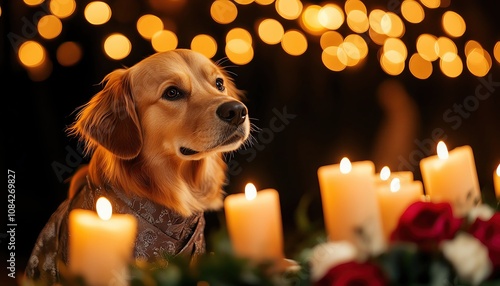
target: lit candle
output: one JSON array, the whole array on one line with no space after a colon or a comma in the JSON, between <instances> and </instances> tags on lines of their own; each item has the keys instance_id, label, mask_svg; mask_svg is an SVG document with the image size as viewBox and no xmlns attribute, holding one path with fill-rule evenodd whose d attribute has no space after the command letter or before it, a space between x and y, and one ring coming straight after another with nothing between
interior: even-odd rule
<instances>
[{"instance_id":1,"label":"lit candle","mask_svg":"<svg viewBox=\"0 0 500 286\"><path fill-rule=\"evenodd\" d=\"M500 199L500 164L499 164L496 170L493 175L494 185L496 197L499 201Z\"/></svg>"},{"instance_id":2,"label":"lit candle","mask_svg":"<svg viewBox=\"0 0 500 286\"><path fill-rule=\"evenodd\" d=\"M69 215L69 267L72 273L82 276L88 285L128 285L128 263L130 263L136 235L137 221L132 215L126 214L112 214L112 210L110 202L106 198L102 197L97 200L96 206L97 214L93 211L81 209L72 210Z\"/></svg>"},{"instance_id":3,"label":"lit candle","mask_svg":"<svg viewBox=\"0 0 500 286\"><path fill-rule=\"evenodd\" d=\"M407 171L391 172L390 168L388 166L384 166L379 173L376 174L375 179L377 185L380 184L387 185L387 187L390 183L393 178L398 178L402 181L413 181L414 177L412 172L411 171Z\"/></svg>"},{"instance_id":4,"label":"lit candle","mask_svg":"<svg viewBox=\"0 0 500 286\"><path fill-rule=\"evenodd\" d=\"M360 239L363 240L365 235L375 243L383 240L383 237L374 179L374 164L370 161L350 162L348 158L343 158L339 164L323 166L318 169L318 176L321 194L325 224L329 240L336 241L346 240L356 245L360 246ZM369 227L370 234L360 232L366 231ZM381 249L376 249L372 249L374 253Z\"/></svg>"},{"instance_id":5,"label":"lit candle","mask_svg":"<svg viewBox=\"0 0 500 286\"><path fill-rule=\"evenodd\" d=\"M415 202L422 200L423 188L421 181L404 181L399 178L395 178L387 185L377 185L377 195L382 222L383 231L386 239L389 239L390 235L397 225L400 217L409 205Z\"/></svg>"},{"instance_id":6,"label":"lit candle","mask_svg":"<svg viewBox=\"0 0 500 286\"><path fill-rule=\"evenodd\" d=\"M283 244L282 223L278 192L273 189L267 189L257 192L255 186L250 183L245 186L245 194L234 194L228 195L224 201L224 206L228 233L234 250L237 255L247 258L257 262L272 261L280 262L284 257L283 248Z\"/></svg>"},{"instance_id":7,"label":"lit candle","mask_svg":"<svg viewBox=\"0 0 500 286\"><path fill-rule=\"evenodd\" d=\"M429 196L431 201L438 202L449 202L452 206L455 215L461 217L466 215L470 209L481 201L481 197L480 190L472 148L468 146L457 147L449 152L444 142L440 141L437 146L437 155L432 156L425 158L420 161L420 166L425 192Z\"/></svg>"}]
</instances>

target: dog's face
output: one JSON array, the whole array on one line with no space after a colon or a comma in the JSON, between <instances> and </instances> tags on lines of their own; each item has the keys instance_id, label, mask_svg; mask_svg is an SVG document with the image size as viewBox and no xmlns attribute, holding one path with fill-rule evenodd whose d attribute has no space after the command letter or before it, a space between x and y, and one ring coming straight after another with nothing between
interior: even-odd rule
<instances>
[{"instance_id":1,"label":"dog's face","mask_svg":"<svg viewBox=\"0 0 500 286\"><path fill-rule=\"evenodd\" d=\"M185 160L198 160L211 154L235 150L249 137L250 126L247 108L240 100L241 93L234 85L223 69L201 54L190 50L181 49L152 55L131 67L114 71L105 78L106 84L103 90L95 96L83 109L74 128L88 140L91 149L102 146L118 157L124 159L134 158L141 153L151 161L168 156L175 156Z\"/></svg>"},{"instance_id":2,"label":"dog's face","mask_svg":"<svg viewBox=\"0 0 500 286\"><path fill-rule=\"evenodd\" d=\"M151 152L147 157L156 156L155 152L171 155L175 155L183 159L199 159L214 152L225 152L235 150L247 139L250 129L250 125L246 106L239 99L239 93L224 71L203 55L189 50L178 50L176 51L156 54L142 61L129 69L130 91L133 96L142 128L144 139L144 152Z\"/></svg>"}]
</instances>

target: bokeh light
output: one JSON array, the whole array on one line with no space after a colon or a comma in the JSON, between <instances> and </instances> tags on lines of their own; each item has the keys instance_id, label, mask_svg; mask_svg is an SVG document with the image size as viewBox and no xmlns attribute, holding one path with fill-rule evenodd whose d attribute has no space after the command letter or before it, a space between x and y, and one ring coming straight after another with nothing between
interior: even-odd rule
<instances>
[{"instance_id":1,"label":"bokeh light","mask_svg":"<svg viewBox=\"0 0 500 286\"><path fill-rule=\"evenodd\" d=\"M462 61L459 56L454 56L456 57L445 57L440 59L439 64L440 68L444 75L445 75L451 78L455 78L459 76L462 73L463 69L463 65Z\"/></svg>"},{"instance_id":2,"label":"bokeh light","mask_svg":"<svg viewBox=\"0 0 500 286\"><path fill-rule=\"evenodd\" d=\"M420 0L422 4L428 8L432 9L439 8L441 4L441 1L439 0Z\"/></svg>"},{"instance_id":3,"label":"bokeh light","mask_svg":"<svg viewBox=\"0 0 500 286\"><path fill-rule=\"evenodd\" d=\"M249 63L253 59L254 53L252 45L253 41L251 34L246 30L242 28L237 27L232 29L227 33L226 37L226 41L225 52L228 57L232 62L236 64L243 65Z\"/></svg>"},{"instance_id":4,"label":"bokeh light","mask_svg":"<svg viewBox=\"0 0 500 286\"><path fill-rule=\"evenodd\" d=\"M423 7L415 0L406 0L402 2L401 7L401 12L403 17L409 22L415 24L419 23L423 21L425 17L425 13Z\"/></svg>"},{"instance_id":5,"label":"bokeh light","mask_svg":"<svg viewBox=\"0 0 500 286\"><path fill-rule=\"evenodd\" d=\"M276 0L275 5L276 10L281 17L288 20L294 20L298 18L301 14L303 7L303 5L301 1L297 0Z\"/></svg>"},{"instance_id":6,"label":"bokeh light","mask_svg":"<svg viewBox=\"0 0 500 286\"><path fill-rule=\"evenodd\" d=\"M321 25L326 28L331 30L335 30L339 28L343 24L345 16L341 7L337 5L332 3L329 3L320 8L320 10L318 14L318 20Z\"/></svg>"},{"instance_id":7,"label":"bokeh light","mask_svg":"<svg viewBox=\"0 0 500 286\"><path fill-rule=\"evenodd\" d=\"M395 38L388 38L384 43L383 48L383 52L385 59L393 63L398 64L405 61L407 56L407 49L404 43L401 39Z\"/></svg>"},{"instance_id":8,"label":"bokeh light","mask_svg":"<svg viewBox=\"0 0 500 286\"><path fill-rule=\"evenodd\" d=\"M344 70L347 66L339 60L338 56L338 52L339 48L336 46L331 46L326 48L325 48L322 53L322 61L325 66L326 67L330 70L338 72Z\"/></svg>"},{"instance_id":9,"label":"bokeh light","mask_svg":"<svg viewBox=\"0 0 500 286\"><path fill-rule=\"evenodd\" d=\"M53 15L46 15L42 17L41 17L37 25L37 29L40 35L41 36L46 39L53 39L60 35L60 34L62 30L62 24L61 20L57 17Z\"/></svg>"},{"instance_id":10,"label":"bokeh light","mask_svg":"<svg viewBox=\"0 0 500 286\"><path fill-rule=\"evenodd\" d=\"M304 34L301 32L297 30L290 30L286 31L281 42L282 47L285 52L291 55L296 56L302 55L307 49L308 45L307 40Z\"/></svg>"},{"instance_id":11,"label":"bokeh light","mask_svg":"<svg viewBox=\"0 0 500 286\"><path fill-rule=\"evenodd\" d=\"M356 34L349 34L344 40L344 42L353 44L357 49L359 53L359 58L360 60L365 58L368 54L368 46L366 42L360 35Z\"/></svg>"},{"instance_id":12,"label":"bokeh light","mask_svg":"<svg viewBox=\"0 0 500 286\"><path fill-rule=\"evenodd\" d=\"M151 42L153 49L157 52L162 52L172 50L176 48L177 48L178 43L178 39L176 34L171 31L167 30L157 31L151 38Z\"/></svg>"},{"instance_id":13,"label":"bokeh light","mask_svg":"<svg viewBox=\"0 0 500 286\"><path fill-rule=\"evenodd\" d=\"M212 4L210 10L210 14L213 20L218 23L221 24L228 24L232 22L236 19L238 12L236 5L232 2L228 0L215 0Z\"/></svg>"},{"instance_id":14,"label":"bokeh light","mask_svg":"<svg viewBox=\"0 0 500 286\"><path fill-rule=\"evenodd\" d=\"M154 15L150 14L145 14L138 19L137 22L136 26L139 33L144 39L150 40L156 32L161 31L165 28L164 27L162 20L158 17Z\"/></svg>"},{"instance_id":15,"label":"bokeh light","mask_svg":"<svg viewBox=\"0 0 500 286\"><path fill-rule=\"evenodd\" d=\"M388 12L382 17L381 27L384 33L385 34L390 37L402 37L405 31L405 27L403 22L399 16L392 12Z\"/></svg>"},{"instance_id":16,"label":"bokeh light","mask_svg":"<svg viewBox=\"0 0 500 286\"><path fill-rule=\"evenodd\" d=\"M412 75L417 78L423 80L429 78L433 71L433 67L431 62L423 58L420 54L416 53L415 53L410 57L409 64L409 69Z\"/></svg>"},{"instance_id":17,"label":"bokeh light","mask_svg":"<svg viewBox=\"0 0 500 286\"><path fill-rule=\"evenodd\" d=\"M416 45L417 50L421 57L428 61L434 61L438 59L438 52L436 51L437 39L434 35L428 34L422 34L417 38Z\"/></svg>"},{"instance_id":18,"label":"bokeh light","mask_svg":"<svg viewBox=\"0 0 500 286\"><path fill-rule=\"evenodd\" d=\"M281 23L278 21L274 19L263 19L258 25L257 31L260 38L264 43L272 45L280 43L281 40L284 34L284 29Z\"/></svg>"},{"instance_id":19,"label":"bokeh light","mask_svg":"<svg viewBox=\"0 0 500 286\"><path fill-rule=\"evenodd\" d=\"M275 1L273 0L255 0L255 3L262 5L269 5L273 3Z\"/></svg>"},{"instance_id":20,"label":"bokeh light","mask_svg":"<svg viewBox=\"0 0 500 286\"><path fill-rule=\"evenodd\" d=\"M319 18L319 14L321 7L322 6L316 5L308 5L304 10L301 17L300 18L300 24L303 29L309 33L315 35L319 35L325 30L324 26L320 23Z\"/></svg>"},{"instance_id":21,"label":"bokeh light","mask_svg":"<svg viewBox=\"0 0 500 286\"><path fill-rule=\"evenodd\" d=\"M123 59L129 55L131 51L132 46L130 40L122 34L116 33L112 34L105 39L104 46L104 50L106 55L112 59L117 60Z\"/></svg>"},{"instance_id":22,"label":"bokeh light","mask_svg":"<svg viewBox=\"0 0 500 286\"><path fill-rule=\"evenodd\" d=\"M49 4L49 8L52 14L62 19L71 16L74 12L76 8L76 2L73 0L51 0Z\"/></svg>"},{"instance_id":23,"label":"bokeh light","mask_svg":"<svg viewBox=\"0 0 500 286\"><path fill-rule=\"evenodd\" d=\"M500 63L500 41L497 41L495 45L494 46L494 56L497 62Z\"/></svg>"},{"instance_id":24,"label":"bokeh light","mask_svg":"<svg viewBox=\"0 0 500 286\"><path fill-rule=\"evenodd\" d=\"M454 37L461 37L465 32L466 28L466 24L463 18L457 13L452 11L448 11L443 14L442 19L442 25L444 30L449 36Z\"/></svg>"},{"instance_id":25,"label":"bokeh light","mask_svg":"<svg viewBox=\"0 0 500 286\"><path fill-rule=\"evenodd\" d=\"M193 50L203 54L204 55L208 58L210 58L214 57L217 51L217 43L213 37L209 35L205 34L199 34L194 37L191 42L190 48Z\"/></svg>"},{"instance_id":26,"label":"bokeh light","mask_svg":"<svg viewBox=\"0 0 500 286\"><path fill-rule=\"evenodd\" d=\"M324 33L323 33L320 38L320 45L323 50L327 48L328 47L335 46L339 46L343 41L343 37L339 32L335 31L328 31Z\"/></svg>"},{"instance_id":27,"label":"bokeh light","mask_svg":"<svg viewBox=\"0 0 500 286\"><path fill-rule=\"evenodd\" d=\"M25 66L31 68L38 66L42 64L46 57L46 52L42 45L35 41L27 41L20 45L18 55L20 62Z\"/></svg>"},{"instance_id":28,"label":"bokeh light","mask_svg":"<svg viewBox=\"0 0 500 286\"><path fill-rule=\"evenodd\" d=\"M23 1L26 5L31 6L35 6L40 4L44 2L46 0L25 0Z\"/></svg>"},{"instance_id":29,"label":"bokeh light","mask_svg":"<svg viewBox=\"0 0 500 286\"><path fill-rule=\"evenodd\" d=\"M363 33L367 31L369 27L369 23L367 14L364 12L360 10L351 10L347 15L347 24L350 29L354 32L359 33Z\"/></svg>"},{"instance_id":30,"label":"bokeh light","mask_svg":"<svg viewBox=\"0 0 500 286\"><path fill-rule=\"evenodd\" d=\"M385 52L381 54L380 59L380 65L381 67L387 74L395 76L401 74L403 71L405 67L405 62L403 61L399 62L395 62L394 59L392 59L388 58L386 53ZM393 56L395 54L393 53L389 53L389 57Z\"/></svg>"},{"instance_id":31,"label":"bokeh light","mask_svg":"<svg viewBox=\"0 0 500 286\"><path fill-rule=\"evenodd\" d=\"M112 13L111 9L107 3L100 1L93 1L95 2L91 2L85 7L84 12L85 19L91 24L96 25L101 25L107 23L111 17Z\"/></svg>"},{"instance_id":32,"label":"bokeh light","mask_svg":"<svg viewBox=\"0 0 500 286\"><path fill-rule=\"evenodd\" d=\"M68 67L76 64L81 60L83 52L82 47L78 44L74 42L70 41L62 43L57 49L56 54L56 56L57 60L60 65Z\"/></svg>"}]
</instances>

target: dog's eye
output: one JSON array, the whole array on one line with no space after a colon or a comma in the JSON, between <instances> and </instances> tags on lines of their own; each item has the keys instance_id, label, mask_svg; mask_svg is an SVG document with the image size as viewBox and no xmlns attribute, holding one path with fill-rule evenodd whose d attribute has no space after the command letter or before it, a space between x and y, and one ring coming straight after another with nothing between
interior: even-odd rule
<instances>
[{"instance_id":1,"label":"dog's eye","mask_svg":"<svg viewBox=\"0 0 500 286\"><path fill-rule=\"evenodd\" d=\"M162 98L169 100L175 100L179 99L183 97L183 92L181 91L176 87L168 87L163 93Z\"/></svg>"},{"instance_id":2,"label":"dog's eye","mask_svg":"<svg viewBox=\"0 0 500 286\"><path fill-rule=\"evenodd\" d=\"M223 91L225 90L224 81L222 78L217 78L216 81L216 86L218 90Z\"/></svg>"}]
</instances>

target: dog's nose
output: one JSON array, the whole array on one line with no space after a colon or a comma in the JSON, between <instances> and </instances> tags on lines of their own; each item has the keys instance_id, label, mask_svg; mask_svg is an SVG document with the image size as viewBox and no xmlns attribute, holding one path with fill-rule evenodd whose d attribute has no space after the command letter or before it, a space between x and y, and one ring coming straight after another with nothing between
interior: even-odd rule
<instances>
[{"instance_id":1,"label":"dog's nose","mask_svg":"<svg viewBox=\"0 0 500 286\"><path fill-rule=\"evenodd\" d=\"M245 105L237 101L230 101L222 104L217 108L216 113L220 119L233 125L237 126L241 124L245 121L247 114L247 109Z\"/></svg>"}]
</instances>

